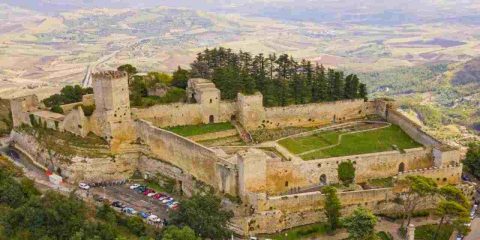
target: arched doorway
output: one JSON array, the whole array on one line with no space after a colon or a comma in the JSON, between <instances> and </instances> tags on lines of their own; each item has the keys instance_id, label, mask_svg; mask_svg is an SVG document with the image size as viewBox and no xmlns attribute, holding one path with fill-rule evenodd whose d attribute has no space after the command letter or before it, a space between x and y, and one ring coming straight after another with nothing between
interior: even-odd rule
<instances>
[{"instance_id":1,"label":"arched doorway","mask_svg":"<svg viewBox=\"0 0 480 240\"><path fill-rule=\"evenodd\" d=\"M214 123L214 117L215 116L211 115L209 117L209 123Z\"/></svg>"},{"instance_id":2,"label":"arched doorway","mask_svg":"<svg viewBox=\"0 0 480 240\"><path fill-rule=\"evenodd\" d=\"M405 165L402 161L402 163L400 163L398 168L398 172L404 172L405 170Z\"/></svg>"},{"instance_id":3,"label":"arched doorway","mask_svg":"<svg viewBox=\"0 0 480 240\"><path fill-rule=\"evenodd\" d=\"M321 186L326 185L327 185L327 178L325 174L322 174L320 177L320 185L323 185Z\"/></svg>"},{"instance_id":4,"label":"arched doorway","mask_svg":"<svg viewBox=\"0 0 480 240\"><path fill-rule=\"evenodd\" d=\"M336 115L334 115L333 118L333 123L336 123Z\"/></svg>"}]
</instances>

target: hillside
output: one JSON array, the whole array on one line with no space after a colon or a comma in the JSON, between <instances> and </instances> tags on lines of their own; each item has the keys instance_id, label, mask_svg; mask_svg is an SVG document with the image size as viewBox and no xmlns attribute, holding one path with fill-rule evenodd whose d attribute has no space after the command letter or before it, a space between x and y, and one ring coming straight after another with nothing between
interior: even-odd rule
<instances>
[{"instance_id":1,"label":"hillside","mask_svg":"<svg viewBox=\"0 0 480 240\"><path fill-rule=\"evenodd\" d=\"M10 112L10 104L8 100L2 99L0 97L0 136L7 134L10 132L12 126L12 122Z\"/></svg>"}]
</instances>

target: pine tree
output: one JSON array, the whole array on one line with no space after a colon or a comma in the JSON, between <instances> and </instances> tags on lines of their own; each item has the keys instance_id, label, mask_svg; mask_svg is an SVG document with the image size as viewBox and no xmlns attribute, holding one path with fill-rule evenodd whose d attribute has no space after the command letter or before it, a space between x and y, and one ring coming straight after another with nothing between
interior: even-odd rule
<instances>
[{"instance_id":1,"label":"pine tree","mask_svg":"<svg viewBox=\"0 0 480 240\"><path fill-rule=\"evenodd\" d=\"M362 83L360 84L359 85L359 98L361 98L365 100L365 101L368 100L366 85Z\"/></svg>"}]
</instances>

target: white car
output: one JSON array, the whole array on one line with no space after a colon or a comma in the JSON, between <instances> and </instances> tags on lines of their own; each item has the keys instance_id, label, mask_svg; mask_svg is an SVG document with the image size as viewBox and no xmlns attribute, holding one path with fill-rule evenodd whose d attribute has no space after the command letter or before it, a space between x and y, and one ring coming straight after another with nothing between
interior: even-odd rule
<instances>
[{"instance_id":1,"label":"white car","mask_svg":"<svg viewBox=\"0 0 480 240\"><path fill-rule=\"evenodd\" d=\"M150 197L154 196L156 193L154 192L150 192L152 193L148 193L147 196Z\"/></svg>"},{"instance_id":2,"label":"white car","mask_svg":"<svg viewBox=\"0 0 480 240\"><path fill-rule=\"evenodd\" d=\"M90 189L90 186L88 184L84 183L79 183L79 187L82 189L86 190Z\"/></svg>"},{"instance_id":3,"label":"white car","mask_svg":"<svg viewBox=\"0 0 480 240\"><path fill-rule=\"evenodd\" d=\"M174 200L174 199L170 197L170 198L165 199L161 202L163 203L166 203L170 201Z\"/></svg>"},{"instance_id":4,"label":"white car","mask_svg":"<svg viewBox=\"0 0 480 240\"><path fill-rule=\"evenodd\" d=\"M147 221L148 220L152 222L156 222L155 223L162 221L161 220L158 216L154 215L149 215L151 216L147 217Z\"/></svg>"},{"instance_id":5,"label":"white car","mask_svg":"<svg viewBox=\"0 0 480 240\"><path fill-rule=\"evenodd\" d=\"M130 186L130 190L131 188L132 190L137 188L141 185L139 184L134 184Z\"/></svg>"}]
</instances>

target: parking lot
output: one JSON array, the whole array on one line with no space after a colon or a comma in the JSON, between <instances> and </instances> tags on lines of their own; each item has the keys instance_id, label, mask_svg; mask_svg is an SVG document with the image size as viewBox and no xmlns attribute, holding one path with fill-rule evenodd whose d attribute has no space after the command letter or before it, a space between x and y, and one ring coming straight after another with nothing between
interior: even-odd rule
<instances>
[{"instance_id":1,"label":"parking lot","mask_svg":"<svg viewBox=\"0 0 480 240\"><path fill-rule=\"evenodd\" d=\"M169 212L174 210L169 209L166 205L161 203L159 200L152 197L149 197L130 188L130 184L124 184L122 185L113 186L99 187L91 188L88 192L89 197L93 197L95 195L106 198L111 202L115 201L119 201L127 207L132 208L138 212L143 212L149 215L154 215L158 216L162 220L168 220Z\"/></svg>"}]
</instances>

